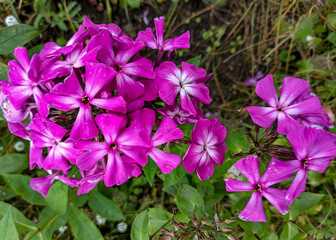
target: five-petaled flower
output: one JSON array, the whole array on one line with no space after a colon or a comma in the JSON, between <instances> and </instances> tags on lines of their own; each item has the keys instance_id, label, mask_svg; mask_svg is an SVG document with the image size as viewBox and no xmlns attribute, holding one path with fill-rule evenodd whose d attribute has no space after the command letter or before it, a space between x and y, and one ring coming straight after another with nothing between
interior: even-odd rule
<instances>
[{"instance_id":1,"label":"five-petaled flower","mask_svg":"<svg viewBox=\"0 0 336 240\"><path fill-rule=\"evenodd\" d=\"M271 188L270 186L292 177L292 174L284 174L279 178L275 170L269 167L275 162L281 161L274 158L271 161L268 167L261 177L259 171L258 157L254 155L250 155L246 158L241 159L233 165L246 177L249 182L242 182L237 180L225 178L226 186L226 190L229 192L254 191L249 201L242 212L240 213L239 218L245 221L261 222L265 222L267 221L262 202L262 197L264 197L282 214L286 214L289 210L290 201L285 198L288 189L281 189Z\"/></svg>"}]
</instances>

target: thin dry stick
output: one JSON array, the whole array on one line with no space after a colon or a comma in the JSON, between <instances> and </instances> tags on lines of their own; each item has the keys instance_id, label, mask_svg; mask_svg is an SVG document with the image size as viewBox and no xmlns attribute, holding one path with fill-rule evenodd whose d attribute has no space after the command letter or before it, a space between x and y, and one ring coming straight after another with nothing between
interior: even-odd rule
<instances>
[{"instance_id":1,"label":"thin dry stick","mask_svg":"<svg viewBox=\"0 0 336 240\"><path fill-rule=\"evenodd\" d=\"M213 74L215 82L217 88L221 99L223 103L224 105L225 103L225 99L220 87L220 85L217 74L216 69L216 67L214 65L214 57L212 57L212 64Z\"/></svg>"},{"instance_id":2,"label":"thin dry stick","mask_svg":"<svg viewBox=\"0 0 336 240\"><path fill-rule=\"evenodd\" d=\"M226 37L224 41L228 39L236 30L240 24L244 19L245 17L251 9L253 5L256 1L256 0L252 2L251 3L248 8L244 13L243 15L234 27L230 32L227 37Z\"/></svg>"}]
</instances>

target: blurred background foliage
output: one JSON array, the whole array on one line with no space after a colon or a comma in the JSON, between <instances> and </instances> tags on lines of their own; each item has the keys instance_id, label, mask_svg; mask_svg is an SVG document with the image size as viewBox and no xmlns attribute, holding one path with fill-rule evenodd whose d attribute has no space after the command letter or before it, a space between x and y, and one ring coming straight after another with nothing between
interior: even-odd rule
<instances>
[{"instance_id":1,"label":"blurred background foliage","mask_svg":"<svg viewBox=\"0 0 336 240\"><path fill-rule=\"evenodd\" d=\"M64 45L81 23L86 14L94 23L117 23L128 36L135 37L137 32L153 25L153 18L160 16L166 16L165 37L175 37L188 30L191 34L191 49L177 51L177 60L188 60L214 74L208 84L213 102L203 110L220 118L229 131L227 139L228 150L224 164L216 169L214 176L208 181L200 182L195 174L190 175L180 166L168 175L162 175L152 161L144 169L144 175L127 181L123 186L107 188L101 183L89 194L77 196L75 190L60 182L55 182L45 199L29 187L29 178L47 175L43 170L28 170L29 143L9 133L5 119L0 117L0 239L185 239L196 239L195 234L204 239L332 239L336 234L336 169L334 160L325 174L310 173L306 191L292 204L290 213L282 217L269 203L264 203L269 223L250 223L239 220L237 216L249 199L249 193L226 193L223 178L231 174L226 171L239 159L239 154L253 151L253 144L245 135L253 127L244 107L262 103L254 92L254 86L246 86L245 81L249 76L254 77L258 73L273 74L280 86L283 76L294 76L309 81L312 90L320 99L331 119L336 109L336 70L335 66L336 48L336 0L283 0L279 1L255 0L99 0L80 1L22 0L0 0L0 80L7 80L7 62L14 58L12 54L16 46L26 46L31 56L40 51L45 43L53 41L60 45ZM177 153L185 152L187 146L174 146L171 151ZM20 24L7 27L9 14ZM191 129L188 124L183 126L183 131L190 134ZM287 188L290 180L280 185ZM285 141L278 139L277 144Z\"/></svg>"}]
</instances>

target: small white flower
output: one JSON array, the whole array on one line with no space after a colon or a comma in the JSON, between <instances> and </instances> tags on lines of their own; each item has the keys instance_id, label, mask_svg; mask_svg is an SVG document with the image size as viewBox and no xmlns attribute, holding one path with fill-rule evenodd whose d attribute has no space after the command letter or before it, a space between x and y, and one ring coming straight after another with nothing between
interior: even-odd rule
<instances>
[{"instance_id":1,"label":"small white flower","mask_svg":"<svg viewBox=\"0 0 336 240\"><path fill-rule=\"evenodd\" d=\"M19 141L15 143L14 146L13 146L16 151L21 152L25 149L25 144L21 141Z\"/></svg>"},{"instance_id":2,"label":"small white flower","mask_svg":"<svg viewBox=\"0 0 336 240\"><path fill-rule=\"evenodd\" d=\"M16 18L12 15L10 15L5 18L5 23L7 26L11 26L19 24L19 23Z\"/></svg>"},{"instance_id":3,"label":"small white flower","mask_svg":"<svg viewBox=\"0 0 336 240\"><path fill-rule=\"evenodd\" d=\"M306 41L309 42L313 40L315 38L309 35L307 36L306 37Z\"/></svg>"},{"instance_id":4,"label":"small white flower","mask_svg":"<svg viewBox=\"0 0 336 240\"><path fill-rule=\"evenodd\" d=\"M127 229L127 224L125 222L121 222L117 224L117 231L120 233L125 233Z\"/></svg>"},{"instance_id":5,"label":"small white flower","mask_svg":"<svg viewBox=\"0 0 336 240\"><path fill-rule=\"evenodd\" d=\"M100 215L96 215L96 221L98 225L104 225L106 222L106 218L101 217Z\"/></svg>"},{"instance_id":6,"label":"small white flower","mask_svg":"<svg viewBox=\"0 0 336 240\"><path fill-rule=\"evenodd\" d=\"M65 225L63 226L62 226L57 230L61 233L59 234L62 234L69 228Z\"/></svg>"}]
</instances>

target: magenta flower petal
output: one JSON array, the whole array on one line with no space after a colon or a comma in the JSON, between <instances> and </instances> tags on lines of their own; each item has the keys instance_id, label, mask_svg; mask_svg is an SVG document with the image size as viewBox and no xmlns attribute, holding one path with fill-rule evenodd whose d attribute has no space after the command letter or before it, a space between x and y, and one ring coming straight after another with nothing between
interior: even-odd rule
<instances>
[{"instance_id":1,"label":"magenta flower petal","mask_svg":"<svg viewBox=\"0 0 336 240\"><path fill-rule=\"evenodd\" d=\"M43 154L43 148L40 148L36 146L31 142L29 153L29 162L30 170L34 169L35 165L38 164L36 165L40 168L42 168L42 163L44 159Z\"/></svg>"},{"instance_id":2,"label":"magenta flower petal","mask_svg":"<svg viewBox=\"0 0 336 240\"><path fill-rule=\"evenodd\" d=\"M163 42L164 26L164 17L160 16L162 17L156 18L154 20L155 27L156 33L157 41L160 46L162 46Z\"/></svg>"},{"instance_id":3,"label":"magenta flower petal","mask_svg":"<svg viewBox=\"0 0 336 240\"><path fill-rule=\"evenodd\" d=\"M124 116L120 116L112 114L101 114L96 117L95 116L95 121L102 132L107 143L110 144L115 142L118 136L120 129L122 129L126 124Z\"/></svg>"},{"instance_id":4,"label":"magenta flower petal","mask_svg":"<svg viewBox=\"0 0 336 240\"><path fill-rule=\"evenodd\" d=\"M134 121L137 120L141 122L145 129L149 137L151 135L153 127L155 123L156 118L154 110L146 108L144 108L142 109L129 114L129 116L133 122ZM158 146L157 144L156 146Z\"/></svg>"},{"instance_id":5,"label":"magenta flower petal","mask_svg":"<svg viewBox=\"0 0 336 240\"><path fill-rule=\"evenodd\" d=\"M264 210L262 202L262 195L258 192L257 191L253 193L251 198L241 213L240 212L239 218L244 221L261 222L267 222L266 216Z\"/></svg>"},{"instance_id":6,"label":"magenta flower petal","mask_svg":"<svg viewBox=\"0 0 336 240\"><path fill-rule=\"evenodd\" d=\"M90 101L91 104L104 109L119 113L121 113L125 114L126 112L126 103L123 97L119 96L118 97L114 97L105 99L99 99L95 98Z\"/></svg>"},{"instance_id":7,"label":"magenta flower petal","mask_svg":"<svg viewBox=\"0 0 336 240\"><path fill-rule=\"evenodd\" d=\"M296 104L294 104L288 107L284 110L285 113L291 115L291 116L295 115L314 114L321 114L322 109L320 101L318 98L319 97L312 97L308 99L303 101Z\"/></svg>"},{"instance_id":8,"label":"magenta flower petal","mask_svg":"<svg viewBox=\"0 0 336 240\"><path fill-rule=\"evenodd\" d=\"M151 79L154 79L155 75L155 73L153 70L153 66L151 61L150 60L143 57L139 59L130 63L129 63L122 67L122 70L125 74L140 77Z\"/></svg>"},{"instance_id":9,"label":"magenta flower petal","mask_svg":"<svg viewBox=\"0 0 336 240\"><path fill-rule=\"evenodd\" d=\"M203 83L196 83L194 84L189 84L184 87L185 90L188 94L189 95L194 97L201 101L202 103L206 104L210 104L211 100L210 95L209 97L210 92L209 88Z\"/></svg>"},{"instance_id":10,"label":"magenta flower petal","mask_svg":"<svg viewBox=\"0 0 336 240\"><path fill-rule=\"evenodd\" d=\"M206 153L204 153L204 150L202 146L194 144L192 144L188 149L182 160L182 163L185 169L188 173L193 173L201 160L205 160L206 158Z\"/></svg>"},{"instance_id":11,"label":"magenta flower petal","mask_svg":"<svg viewBox=\"0 0 336 240\"><path fill-rule=\"evenodd\" d=\"M17 47L14 51L14 55L16 58L20 63L20 64L26 73L27 72L30 70L30 62L27 49L23 47Z\"/></svg>"},{"instance_id":12,"label":"magenta flower petal","mask_svg":"<svg viewBox=\"0 0 336 240\"><path fill-rule=\"evenodd\" d=\"M35 87L34 90L34 98L38 109L41 117L44 119L48 116L49 112L49 105L47 103L43 94L39 88Z\"/></svg>"},{"instance_id":13,"label":"magenta flower petal","mask_svg":"<svg viewBox=\"0 0 336 240\"><path fill-rule=\"evenodd\" d=\"M195 116L197 116L197 111L191 100L189 95L188 94L185 89L181 89L180 92L181 102L181 106L184 110L188 111L194 115Z\"/></svg>"},{"instance_id":14,"label":"magenta flower petal","mask_svg":"<svg viewBox=\"0 0 336 240\"><path fill-rule=\"evenodd\" d=\"M181 159L179 155L165 152L160 150L160 149L153 147L148 153L148 154L153 160L164 174L167 174L173 171L173 169L177 168L181 161Z\"/></svg>"},{"instance_id":15,"label":"magenta flower petal","mask_svg":"<svg viewBox=\"0 0 336 240\"><path fill-rule=\"evenodd\" d=\"M297 171L301 168L301 162L297 160L289 161L282 161L275 158L272 158L267 168L263 174L260 178L260 182L266 187L271 186L287 179L293 177L293 173Z\"/></svg>"},{"instance_id":16,"label":"magenta flower petal","mask_svg":"<svg viewBox=\"0 0 336 240\"><path fill-rule=\"evenodd\" d=\"M79 99L75 98L71 96L64 96L58 95L51 93L45 95L45 101L53 105L54 108L64 111L67 111L80 107L81 104Z\"/></svg>"},{"instance_id":17,"label":"magenta flower petal","mask_svg":"<svg viewBox=\"0 0 336 240\"><path fill-rule=\"evenodd\" d=\"M276 108L278 104L278 100L276 92L274 85L273 79L272 75L267 75L267 76L257 82L256 87L256 94L261 98L270 106L274 108Z\"/></svg>"},{"instance_id":18,"label":"magenta flower petal","mask_svg":"<svg viewBox=\"0 0 336 240\"><path fill-rule=\"evenodd\" d=\"M144 86L140 82L136 81L127 75L123 73L119 73L116 75L116 79L118 90L118 95L120 95L127 101L129 101L137 98L144 94Z\"/></svg>"},{"instance_id":19,"label":"magenta flower petal","mask_svg":"<svg viewBox=\"0 0 336 240\"><path fill-rule=\"evenodd\" d=\"M284 215L289 212L289 207L291 203L291 201L287 200L286 197L287 189L283 189L267 188L262 192L262 196L264 196L280 213Z\"/></svg>"},{"instance_id":20,"label":"magenta flower petal","mask_svg":"<svg viewBox=\"0 0 336 240\"><path fill-rule=\"evenodd\" d=\"M87 171L91 170L102 158L108 154L108 148L107 144L105 144L101 143L101 144L103 148L99 150L93 150L86 152L81 153L77 158L76 161L77 166L81 169Z\"/></svg>"},{"instance_id":21,"label":"magenta flower petal","mask_svg":"<svg viewBox=\"0 0 336 240\"><path fill-rule=\"evenodd\" d=\"M67 161L63 155L61 153L58 146L55 146L51 148L48 155L43 162L43 168L47 170L51 170L53 169L57 170L61 170L65 172L67 172L67 171L70 167Z\"/></svg>"},{"instance_id":22,"label":"magenta flower petal","mask_svg":"<svg viewBox=\"0 0 336 240\"><path fill-rule=\"evenodd\" d=\"M302 125L290 116L283 112L279 112L278 117L278 125L277 130L279 134L287 134L289 133L297 130L304 127L303 125Z\"/></svg>"},{"instance_id":23,"label":"magenta flower petal","mask_svg":"<svg viewBox=\"0 0 336 240\"><path fill-rule=\"evenodd\" d=\"M104 172L99 172L99 173L87 176L81 180L79 189L78 190L77 195L85 194L91 191L98 183L104 179Z\"/></svg>"},{"instance_id":24,"label":"magenta flower petal","mask_svg":"<svg viewBox=\"0 0 336 240\"><path fill-rule=\"evenodd\" d=\"M162 50L166 51L170 51L176 49L185 49L190 47L189 38L190 40L190 32L188 31L182 34L182 35L177 37L173 39L168 39L164 41L163 45Z\"/></svg>"},{"instance_id":25,"label":"magenta flower petal","mask_svg":"<svg viewBox=\"0 0 336 240\"><path fill-rule=\"evenodd\" d=\"M290 132L287 136L288 141L290 142L293 147L294 153L298 160L302 160L307 157L308 153L312 147L319 133L321 133L318 129L308 128L301 128L297 130ZM322 142L319 147L322 147L325 143L326 142Z\"/></svg>"},{"instance_id":26,"label":"magenta flower petal","mask_svg":"<svg viewBox=\"0 0 336 240\"><path fill-rule=\"evenodd\" d=\"M224 161L225 155L226 149L227 151L226 145L223 141L222 143L216 145L210 146L207 147L207 152L211 159L218 165L222 165Z\"/></svg>"},{"instance_id":27,"label":"magenta flower petal","mask_svg":"<svg viewBox=\"0 0 336 240\"><path fill-rule=\"evenodd\" d=\"M51 174L51 175L44 177L33 178L30 180L30 184L31 188L38 192L44 197L46 197L49 190L52 184L55 179L56 175L55 174Z\"/></svg>"},{"instance_id":28,"label":"magenta flower petal","mask_svg":"<svg viewBox=\"0 0 336 240\"><path fill-rule=\"evenodd\" d=\"M226 191L228 192L232 192L249 191L253 191L255 186L248 182L242 182L234 179L224 178L224 180L226 184Z\"/></svg>"},{"instance_id":29,"label":"magenta flower petal","mask_svg":"<svg viewBox=\"0 0 336 240\"><path fill-rule=\"evenodd\" d=\"M159 47L156 41L156 39L153 32L151 28L148 28L144 31L139 31L138 35L136 39L136 41L142 41L145 45L146 46L152 49L158 49Z\"/></svg>"},{"instance_id":30,"label":"magenta flower petal","mask_svg":"<svg viewBox=\"0 0 336 240\"><path fill-rule=\"evenodd\" d=\"M72 72L71 75L64 80L64 83L60 83L55 86L50 92L57 95L61 95L73 97L77 97L81 98L85 96L85 92L84 92L76 75L75 72Z\"/></svg>"},{"instance_id":31,"label":"magenta flower petal","mask_svg":"<svg viewBox=\"0 0 336 240\"><path fill-rule=\"evenodd\" d=\"M280 106L287 106L293 102L296 98L309 88L309 83L304 80L292 77L285 77L283 81L283 84L281 92L281 96L279 102Z\"/></svg>"},{"instance_id":32,"label":"magenta flower petal","mask_svg":"<svg viewBox=\"0 0 336 240\"><path fill-rule=\"evenodd\" d=\"M108 154L108 159L105 173L104 182L106 186L121 185L125 182L130 178L132 177L132 172L133 168L131 168L126 164L124 164L118 152L117 151L113 151Z\"/></svg>"},{"instance_id":33,"label":"magenta flower petal","mask_svg":"<svg viewBox=\"0 0 336 240\"><path fill-rule=\"evenodd\" d=\"M114 77L116 73L116 71L112 68L108 67L101 63L96 63L88 62L86 65L86 74L85 91L90 98L91 98L95 97L97 93L111 81Z\"/></svg>"},{"instance_id":34,"label":"magenta flower petal","mask_svg":"<svg viewBox=\"0 0 336 240\"><path fill-rule=\"evenodd\" d=\"M70 138L75 139L75 140L82 139L86 140L94 138L99 134L99 132L95 124L93 119L91 107L87 105L82 105L79 110L77 117L73 126L70 134Z\"/></svg>"},{"instance_id":35,"label":"magenta flower petal","mask_svg":"<svg viewBox=\"0 0 336 240\"><path fill-rule=\"evenodd\" d=\"M129 127L119 134L117 141L116 141L118 145L127 146L131 146L148 148L151 147L150 142L150 137L147 133L145 129L142 125L140 121L134 121Z\"/></svg>"},{"instance_id":36,"label":"magenta flower petal","mask_svg":"<svg viewBox=\"0 0 336 240\"><path fill-rule=\"evenodd\" d=\"M286 199L292 201L296 198L303 192L305 191L306 182L307 178L307 170L303 169L302 169L298 171L286 195Z\"/></svg>"},{"instance_id":37,"label":"magenta flower petal","mask_svg":"<svg viewBox=\"0 0 336 240\"><path fill-rule=\"evenodd\" d=\"M198 176L201 181L208 179L213 175L215 168L214 162L211 160L208 154L204 153L204 154L199 163L196 170Z\"/></svg>"},{"instance_id":38,"label":"magenta flower petal","mask_svg":"<svg viewBox=\"0 0 336 240\"><path fill-rule=\"evenodd\" d=\"M258 183L260 179L259 171L258 158L258 157L254 155L250 155L246 158L240 159L239 161L234 164L234 165L248 180L253 185Z\"/></svg>"},{"instance_id":39,"label":"magenta flower petal","mask_svg":"<svg viewBox=\"0 0 336 240\"><path fill-rule=\"evenodd\" d=\"M318 158L313 160L309 160L308 164L307 165L309 170L315 171L321 173L323 173L328 167L331 162L335 157L336 156L330 156L332 157Z\"/></svg>"},{"instance_id":40,"label":"magenta flower petal","mask_svg":"<svg viewBox=\"0 0 336 240\"><path fill-rule=\"evenodd\" d=\"M182 138L183 138L183 133L181 129L177 128L177 124L171 118L167 117L164 117L158 129L152 138L152 146L158 146L163 144L169 142Z\"/></svg>"},{"instance_id":41,"label":"magenta flower petal","mask_svg":"<svg viewBox=\"0 0 336 240\"><path fill-rule=\"evenodd\" d=\"M278 112L277 110L271 107L267 107L249 106L251 107L246 107L247 112L248 111L252 118L252 121L256 124L262 127L269 128L271 127L274 122L277 118L279 113Z\"/></svg>"}]
</instances>

